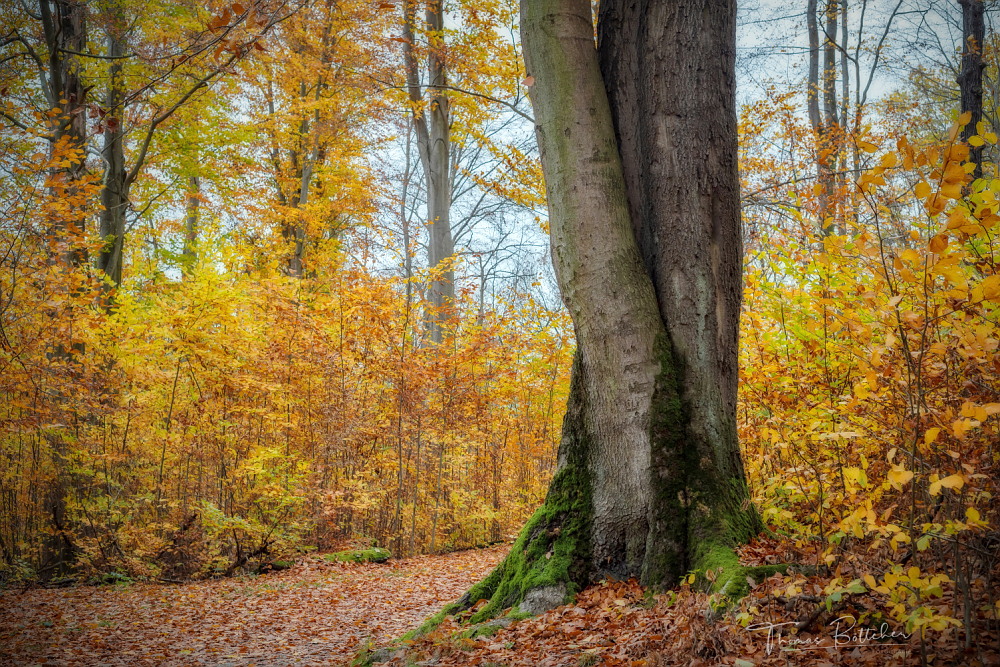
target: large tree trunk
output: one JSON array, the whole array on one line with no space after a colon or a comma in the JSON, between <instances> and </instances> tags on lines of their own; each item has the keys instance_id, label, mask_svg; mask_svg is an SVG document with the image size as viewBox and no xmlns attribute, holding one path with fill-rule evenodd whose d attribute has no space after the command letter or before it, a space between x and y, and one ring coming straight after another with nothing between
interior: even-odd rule
<instances>
[{"instance_id":1,"label":"large tree trunk","mask_svg":"<svg viewBox=\"0 0 1000 667\"><path fill-rule=\"evenodd\" d=\"M549 206L553 259L562 295L573 318L578 347L556 473L544 505L529 521L505 562L446 614L485 597L491 601L472 618L482 619L518 602L530 613L554 605L598 576L639 577L646 585L674 586L686 572L714 570L716 586L734 594L747 585L733 548L759 531L762 523L750 503L736 432L737 336L741 294L741 252L734 87L735 3L730 0L637 1L603 0L599 28L601 60L594 45L590 0L522 0L522 36Z\"/></svg>"},{"instance_id":2,"label":"large tree trunk","mask_svg":"<svg viewBox=\"0 0 1000 667\"><path fill-rule=\"evenodd\" d=\"M674 581L717 546L747 539L761 527L755 513L750 508L736 429L736 399L738 376L738 333L742 287L742 239L740 221L735 100L735 1L689 0L680 2L615 0L601 4L598 48L622 157L632 222L672 348L673 373L682 404L682 423L665 425L669 432L654 434L652 484L666 484L671 494L658 494L651 509L655 531L666 537L666 545L654 545L653 559L676 561L671 568L647 569L647 581ZM682 555L666 559L664 553L672 543L683 544ZM684 500L678 505L674 488L681 490ZM684 528L675 524L677 514L687 524Z\"/></svg>"},{"instance_id":3,"label":"large tree trunk","mask_svg":"<svg viewBox=\"0 0 1000 667\"><path fill-rule=\"evenodd\" d=\"M971 119L962 132L962 140L966 142L972 136L978 134L978 125L983 119L983 91L982 76L985 65L983 58L983 49L985 34L984 7L983 0L958 0L962 7L963 23L963 48L961 62L961 70L957 81L960 87L961 112L971 112ZM982 178L982 164L983 144L979 146L970 146L970 161L977 164L972 178Z\"/></svg>"}]
</instances>

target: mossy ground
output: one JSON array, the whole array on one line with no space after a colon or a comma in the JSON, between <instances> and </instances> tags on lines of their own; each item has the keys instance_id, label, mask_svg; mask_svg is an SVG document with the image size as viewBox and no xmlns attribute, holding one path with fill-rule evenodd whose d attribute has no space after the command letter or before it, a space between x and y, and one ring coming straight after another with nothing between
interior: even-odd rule
<instances>
[{"instance_id":1,"label":"mossy ground","mask_svg":"<svg viewBox=\"0 0 1000 667\"><path fill-rule=\"evenodd\" d=\"M372 547L367 549L354 550L350 550L326 554L322 557L326 560L332 562L353 562L357 563L370 562L379 563L387 561L391 557L391 553L385 549L376 547Z\"/></svg>"}]
</instances>

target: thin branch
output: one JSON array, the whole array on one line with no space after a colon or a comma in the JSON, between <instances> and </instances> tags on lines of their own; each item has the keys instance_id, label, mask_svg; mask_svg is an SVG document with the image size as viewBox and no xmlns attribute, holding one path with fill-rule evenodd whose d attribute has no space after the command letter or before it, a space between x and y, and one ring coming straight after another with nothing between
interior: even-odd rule
<instances>
[{"instance_id":1,"label":"thin branch","mask_svg":"<svg viewBox=\"0 0 1000 667\"><path fill-rule=\"evenodd\" d=\"M151 141L157 127L171 116L199 90L207 86L210 81L221 73L240 57L240 53L234 53L224 64L196 82L183 96L168 109L153 119L142 142L134 165L126 177L125 186L128 187L135 179L144 164Z\"/></svg>"},{"instance_id":2,"label":"thin branch","mask_svg":"<svg viewBox=\"0 0 1000 667\"><path fill-rule=\"evenodd\" d=\"M8 120L9 122L23 131L29 131L29 128L24 124L15 118L4 111L0 110L0 116Z\"/></svg>"},{"instance_id":3,"label":"thin branch","mask_svg":"<svg viewBox=\"0 0 1000 667\"><path fill-rule=\"evenodd\" d=\"M58 50L63 53L84 57L96 59L111 60L126 59L134 57L138 54L127 54L119 56L113 56L80 52L60 47Z\"/></svg>"},{"instance_id":4,"label":"thin branch","mask_svg":"<svg viewBox=\"0 0 1000 667\"><path fill-rule=\"evenodd\" d=\"M477 97L502 105L533 124L535 123L534 118L518 109L515 105L509 102L481 93L464 89L449 85L441 85L434 88L450 90Z\"/></svg>"}]
</instances>

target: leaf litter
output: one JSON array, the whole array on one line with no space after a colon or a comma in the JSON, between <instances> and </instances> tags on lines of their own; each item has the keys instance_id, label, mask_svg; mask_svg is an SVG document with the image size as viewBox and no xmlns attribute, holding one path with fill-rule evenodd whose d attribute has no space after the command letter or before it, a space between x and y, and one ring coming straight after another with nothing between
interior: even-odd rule
<instances>
[{"instance_id":1,"label":"leaf litter","mask_svg":"<svg viewBox=\"0 0 1000 667\"><path fill-rule=\"evenodd\" d=\"M177 585L146 583L97 587L85 586L62 589L10 589L0 592L0 665L214 665L344 665L365 645L384 643L398 637L458 597L496 565L510 546L505 546L389 561L383 564L329 563L315 556L303 559L289 570L258 576L201 581Z\"/></svg>"}]
</instances>

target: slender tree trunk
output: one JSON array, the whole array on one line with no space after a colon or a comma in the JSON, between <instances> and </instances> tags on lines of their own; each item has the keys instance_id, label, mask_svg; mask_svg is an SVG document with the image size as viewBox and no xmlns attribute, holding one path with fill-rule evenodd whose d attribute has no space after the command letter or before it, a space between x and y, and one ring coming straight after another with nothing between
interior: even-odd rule
<instances>
[{"instance_id":1,"label":"slender tree trunk","mask_svg":"<svg viewBox=\"0 0 1000 667\"><path fill-rule=\"evenodd\" d=\"M428 299L431 312L427 318L428 330L432 343L442 343L445 322L449 319L454 296L454 273L449 264L454 257L454 241L450 224L451 192L450 103L445 91L447 83L443 36L444 12L441 0L432 0L427 6L426 17L429 45L427 68L429 101L426 109L422 109L424 95L419 78L420 72L414 50L415 3L411 0L405 0L403 21L404 57L408 92L413 110L414 127L417 137L418 151L426 182L428 232L428 267L437 272L428 286Z\"/></svg>"},{"instance_id":2,"label":"slender tree trunk","mask_svg":"<svg viewBox=\"0 0 1000 667\"><path fill-rule=\"evenodd\" d=\"M182 257L183 270L185 275L191 275L197 263L197 247L199 231L200 207L201 196L200 177L193 175L188 178L188 190L186 208L184 241Z\"/></svg>"},{"instance_id":3,"label":"slender tree trunk","mask_svg":"<svg viewBox=\"0 0 1000 667\"><path fill-rule=\"evenodd\" d=\"M824 188L828 198L828 208L827 215L831 218L828 226L824 225L824 234L831 234L840 232L838 223L840 196L838 189L841 178L837 175L839 164L841 137L842 137L837 86L837 48L839 9L839 0L826 0L826 21L824 47L823 93L824 101L824 131L825 137L823 145L826 174Z\"/></svg>"},{"instance_id":4,"label":"slender tree trunk","mask_svg":"<svg viewBox=\"0 0 1000 667\"><path fill-rule=\"evenodd\" d=\"M830 158L832 151L830 144L830 102L831 98L830 69L832 56L828 36L824 43L824 66L821 80L820 63L821 48L819 36L818 15L818 0L807 0L807 28L809 43L809 60L807 90L807 109L810 122L815 138L817 184L819 185L817 218L817 230L820 236L832 232L832 224L828 227L826 223L831 213L831 198L833 187L833 180L831 176ZM828 0L824 12L827 21L826 28L829 31L829 3L835 0ZM822 111L820 105L821 89L823 93L824 103Z\"/></svg>"},{"instance_id":5,"label":"slender tree trunk","mask_svg":"<svg viewBox=\"0 0 1000 667\"><path fill-rule=\"evenodd\" d=\"M454 298L454 272L448 263L452 261L454 254L454 244L450 222L451 192L450 162L451 158L450 141L450 107L448 98L443 87L447 85L443 36L444 10L442 0L434 0L428 4L426 17L430 43L428 59L429 121L429 137L430 141L427 177L429 231L430 235L428 257L430 267L441 271L431 282L429 292L431 304L435 311L432 317L431 338L436 343L441 343L443 335L442 324L450 318L449 312Z\"/></svg>"},{"instance_id":6,"label":"slender tree trunk","mask_svg":"<svg viewBox=\"0 0 1000 667\"><path fill-rule=\"evenodd\" d=\"M124 92L121 79L122 75L121 57L125 52L124 38L116 21L107 28L107 43L108 55L112 58L108 70L108 86L104 102L106 114L103 119L103 143L102 156L105 169L101 192L100 235L104 243L98 258L98 266L116 287L121 283L125 226L125 214L128 203L129 186L124 161L124 130L123 125L124 107Z\"/></svg>"},{"instance_id":7,"label":"slender tree trunk","mask_svg":"<svg viewBox=\"0 0 1000 667\"><path fill-rule=\"evenodd\" d=\"M77 0L41 0L39 7L48 52L48 100L50 108L59 108L62 112L56 120L53 146L65 151L65 163L53 169L54 180L62 190L61 197L71 200L79 194L79 184L86 172L86 144L87 136L85 104L86 90L81 73L81 65L75 53L85 52L87 43L86 4ZM85 216L81 213L77 218L62 218L56 222L54 233L65 246L60 259L67 266L77 266L86 261L86 253L80 246L85 233ZM83 211L84 207L79 205L78 210Z\"/></svg>"},{"instance_id":8,"label":"slender tree trunk","mask_svg":"<svg viewBox=\"0 0 1000 667\"><path fill-rule=\"evenodd\" d=\"M971 112L971 119L962 132L962 140L966 142L972 136L978 134L978 125L983 119L983 86L982 77L985 66L983 59L983 49L985 34L984 7L983 0L958 0L962 8L963 22L963 49L961 61L961 69L958 79L961 101L961 112ZM982 166L983 146L970 146L970 161L977 164L972 178L977 179L982 177Z\"/></svg>"},{"instance_id":9,"label":"slender tree trunk","mask_svg":"<svg viewBox=\"0 0 1000 667\"><path fill-rule=\"evenodd\" d=\"M807 108L810 125L815 133L819 134L821 126L821 120L819 102L819 56L820 48L817 19L817 0L808 0L806 14L809 49L809 57L807 83Z\"/></svg>"},{"instance_id":10,"label":"slender tree trunk","mask_svg":"<svg viewBox=\"0 0 1000 667\"><path fill-rule=\"evenodd\" d=\"M731 0L604 0L598 26L600 48L595 50L590 0L522 0L522 37L549 207L553 260L562 296L573 318L577 347L556 473L545 502L528 523L505 561L446 614L485 597L491 601L472 617L473 622L519 602L523 611L534 612L557 604L598 575L635 576L656 587L674 586L688 571L714 571L717 588L734 595L747 586L733 548L760 530L760 519L751 505L737 442L735 411L742 258L736 160L735 69L735 3Z\"/></svg>"},{"instance_id":11,"label":"slender tree trunk","mask_svg":"<svg viewBox=\"0 0 1000 667\"><path fill-rule=\"evenodd\" d=\"M86 262L88 256L82 246L86 219L80 198L86 196L80 184L86 174L86 139L85 89L80 63L74 53L86 52L87 39L87 6L75 0L41 0L39 9L48 52L48 77L46 91L50 108L59 108L62 112L55 120L53 151L58 151L63 163L52 169L53 194L74 204L79 213L53 219L52 234L58 249L50 260L68 273ZM67 460L67 445L62 433L54 432L46 436L51 453L54 478L42 494L44 511L49 516L51 531L42 542L40 556L42 578L48 578L68 572L78 551L71 537L66 500L70 482ZM83 346L73 342L69 348L61 340L53 345L49 355L50 360L61 362L71 378L76 376L73 352L83 353ZM60 385L54 389L52 421L69 423L72 417L64 407L64 387ZM54 317L73 318L72 305L64 312L51 312Z\"/></svg>"}]
</instances>

